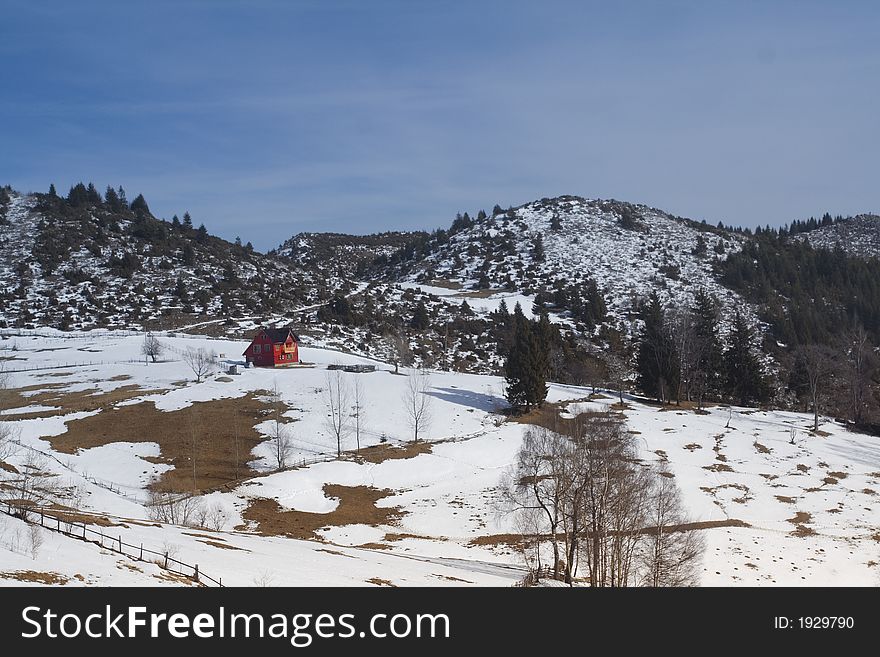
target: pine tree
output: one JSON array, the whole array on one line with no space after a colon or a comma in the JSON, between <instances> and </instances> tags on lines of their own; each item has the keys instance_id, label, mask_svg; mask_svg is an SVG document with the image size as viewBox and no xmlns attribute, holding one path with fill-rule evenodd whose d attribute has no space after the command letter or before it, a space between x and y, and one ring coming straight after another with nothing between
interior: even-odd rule
<instances>
[{"instance_id":1,"label":"pine tree","mask_svg":"<svg viewBox=\"0 0 880 657\"><path fill-rule=\"evenodd\" d=\"M118 194L109 184L106 189L104 199L106 204L111 211L116 212L120 211L122 208Z\"/></svg>"},{"instance_id":2,"label":"pine tree","mask_svg":"<svg viewBox=\"0 0 880 657\"><path fill-rule=\"evenodd\" d=\"M769 396L769 389L760 364L752 346L753 338L753 332L745 317L737 311L735 315L734 322L728 341L728 347L724 354L727 393L738 403L745 406L753 403L766 401Z\"/></svg>"},{"instance_id":3,"label":"pine tree","mask_svg":"<svg viewBox=\"0 0 880 657\"><path fill-rule=\"evenodd\" d=\"M54 184L50 184L48 194L53 197L57 197L57 194L56 189Z\"/></svg>"},{"instance_id":4,"label":"pine tree","mask_svg":"<svg viewBox=\"0 0 880 657\"><path fill-rule=\"evenodd\" d=\"M142 193L138 195L132 202L130 208L132 211L139 215L145 215L149 214L149 208Z\"/></svg>"},{"instance_id":5,"label":"pine tree","mask_svg":"<svg viewBox=\"0 0 880 657\"><path fill-rule=\"evenodd\" d=\"M516 322L513 345L507 357L505 364L506 398L513 408L529 410L533 406L541 407L546 398L547 390L546 380L548 367L548 346L540 340L538 327L534 326L524 319Z\"/></svg>"},{"instance_id":6,"label":"pine tree","mask_svg":"<svg viewBox=\"0 0 880 657\"><path fill-rule=\"evenodd\" d=\"M679 369L679 360L675 345L667 329L664 311L656 292L652 292L647 301L642 304L640 315L644 324L640 337L637 358L637 369L640 385L644 393L654 397L661 402L667 402L671 397L671 392L678 389Z\"/></svg>"},{"instance_id":7,"label":"pine tree","mask_svg":"<svg viewBox=\"0 0 880 657\"><path fill-rule=\"evenodd\" d=\"M695 373L698 401L700 405L704 396L717 397L721 391L724 369L723 355L717 329L719 321L719 311L720 305L717 299L700 287L695 294L694 303L691 310L694 318L694 339L696 352Z\"/></svg>"},{"instance_id":8,"label":"pine tree","mask_svg":"<svg viewBox=\"0 0 880 657\"><path fill-rule=\"evenodd\" d=\"M119 198L120 202L123 206L128 207L127 197L125 191L121 185L117 188L117 194Z\"/></svg>"},{"instance_id":9,"label":"pine tree","mask_svg":"<svg viewBox=\"0 0 880 657\"><path fill-rule=\"evenodd\" d=\"M419 331L427 329L430 324L430 318L426 307L423 301L419 301L417 305L410 323L412 328Z\"/></svg>"},{"instance_id":10,"label":"pine tree","mask_svg":"<svg viewBox=\"0 0 880 657\"><path fill-rule=\"evenodd\" d=\"M203 244L207 242L208 234L207 230L203 222L199 227L196 233L196 241Z\"/></svg>"},{"instance_id":11,"label":"pine tree","mask_svg":"<svg viewBox=\"0 0 880 657\"><path fill-rule=\"evenodd\" d=\"M191 231L193 228L193 223L190 215L188 211L184 213L183 220L183 228L188 231Z\"/></svg>"},{"instance_id":12,"label":"pine tree","mask_svg":"<svg viewBox=\"0 0 880 657\"><path fill-rule=\"evenodd\" d=\"M93 183L89 182L87 189L87 197L89 204L94 205L101 205L102 201L101 196L97 191Z\"/></svg>"},{"instance_id":13,"label":"pine tree","mask_svg":"<svg viewBox=\"0 0 880 657\"><path fill-rule=\"evenodd\" d=\"M545 253L543 241L543 236L540 232L535 238L533 244L532 253L533 259L537 262L543 262L545 259Z\"/></svg>"},{"instance_id":14,"label":"pine tree","mask_svg":"<svg viewBox=\"0 0 880 657\"><path fill-rule=\"evenodd\" d=\"M551 230L558 231L562 230L562 223L560 218L558 215L554 215L551 219L550 226Z\"/></svg>"}]
</instances>

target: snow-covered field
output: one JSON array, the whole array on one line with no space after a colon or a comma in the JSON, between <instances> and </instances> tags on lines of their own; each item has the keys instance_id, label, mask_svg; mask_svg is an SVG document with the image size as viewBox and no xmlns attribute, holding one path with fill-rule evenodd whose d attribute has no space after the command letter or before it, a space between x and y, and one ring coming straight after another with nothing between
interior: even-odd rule
<instances>
[{"instance_id":1,"label":"snow-covered field","mask_svg":"<svg viewBox=\"0 0 880 657\"><path fill-rule=\"evenodd\" d=\"M376 362L331 351L302 347L301 358L315 366L283 370L241 369L239 375L215 374L197 385L179 355L184 348L204 346L235 362L247 344L190 337L160 337L168 349L161 362L148 364L140 360L141 337L109 333L6 336L0 345L11 389L27 388L6 416L18 432L22 446L6 462L20 469L33 449L50 455L45 464L68 493L61 503L110 519L107 536L171 555L230 585L511 585L525 574L520 557L503 537L513 531L512 519L496 512L499 481L518 449L525 426L502 418L501 380L496 377L435 372L431 373L431 448L384 460L335 459L335 440L326 429L323 396L328 364ZM693 521L739 520L749 526L707 528L703 584L868 585L880 584L880 519L876 502L880 487L880 441L825 422L822 437L808 434L809 417L791 413L715 408L701 416L690 411L662 410L630 400L626 415L643 448L643 458L669 462ZM270 443L259 444L251 454L254 478L204 496L201 504L221 510L216 530L196 529L153 522L145 505L149 483L169 469L145 422L141 442L111 442L72 454L55 452L48 437L63 435L70 420L108 411L98 409L66 413L54 404L26 403L45 388L61 395L93 390L106 393L127 386L142 387L115 403L129 405L152 400L161 412L173 412L199 401L236 398L277 387L287 407L295 450L290 461L313 464L274 473ZM132 561L105 548L41 529L42 544L33 549L32 532L22 521L0 513L0 584L41 578L23 573L53 573L69 585L146 585L181 584L153 563ZM410 435L402 398L408 380L381 363L375 373L342 375L362 378L365 397L363 445L406 445ZM284 511L325 514L329 521L308 539L260 533L261 524L244 517L255 500L268 500ZM327 493L326 485L344 490L381 490L374 509L396 511L379 523L338 513L350 501ZM584 402L588 389L553 385L548 398L570 412L594 410L614 399ZM256 425L269 439L270 420ZM53 370L61 364L97 363ZM353 435L342 448L354 450Z\"/></svg>"}]
</instances>

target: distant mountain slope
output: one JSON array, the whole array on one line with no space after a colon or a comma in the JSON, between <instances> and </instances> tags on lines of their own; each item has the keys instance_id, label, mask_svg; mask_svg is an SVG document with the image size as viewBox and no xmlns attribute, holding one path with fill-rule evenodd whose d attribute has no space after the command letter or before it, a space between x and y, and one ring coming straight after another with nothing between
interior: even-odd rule
<instances>
[{"instance_id":1,"label":"distant mountain slope","mask_svg":"<svg viewBox=\"0 0 880 657\"><path fill-rule=\"evenodd\" d=\"M316 271L326 271L348 276L363 275L365 269L378 258L388 257L397 251L425 238L427 234L423 232L388 232L366 235L353 235L334 233L311 233L307 232L295 235L287 240L277 249L269 253L288 260L296 265Z\"/></svg>"},{"instance_id":2,"label":"distant mountain slope","mask_svg":"<svg viewBox=\"0 0 880 657\"><path fill-rule=\"evenodd\" d=\"M862 214L838 220L831 224L797 235L798 239L806 240L815 248L831 249L840 248L849 254L864 258L875 258L880 257L880 216L873 214Z\"/></svg>"},{"instance_id":3,"label":"distant mountain slope","mask_svg":"<svg viewBox=\"0 0 880 657\"><path fill-rule=\"evenodd\" d=\"M479 218L460 217L449 231L438 231L413 256L400 258L383 271L387 278L427 283L434 282L469 289L500 289L534 295L549 311L578 318L578 297L590 297L583 291L593 280L603 296L612 320L625 321L633 319L634 300L656 290L665 301L674 298L677 304L689 303L697 289L704 288L719 298L725 306L748 308L740 296L719 284L713 264L730 252L739 250L746 236L680 218L652 208L611 200L587 200L573 195L538 201Z\"/></svg>"},{"instance_id":4,"label":"distant mountain slope","mask_svg":"<svg viewBox=\"0 0 880 657\"><path fill-rule=\"evenodd\" d=\"M12 192L0 212L0 323L22 327L49 326L63 328L172 326L199 317L218 318L286 312L328 298L342 282L316 275L306 269L209 235L205 229L156 219L144 205L135 211L123 203L111 208L109 203L93 200L72 204L62 197L46 194L24 195Z\"/></svg>"}]
</instances>

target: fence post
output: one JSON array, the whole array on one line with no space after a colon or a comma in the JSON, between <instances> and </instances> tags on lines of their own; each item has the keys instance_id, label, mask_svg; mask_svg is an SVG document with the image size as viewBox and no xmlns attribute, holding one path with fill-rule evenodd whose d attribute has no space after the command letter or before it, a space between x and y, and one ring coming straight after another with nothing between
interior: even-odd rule
<instances>
[{"instance_id":1,"label":"fence post","mask_svg":"<svg viewBox=\"0 0 880 657\"><path fill-rule=\"evenodd\" d=\"M44 513L42 509L41 508L40 514L41 522L41 526L44 526Z\"/></svg>"},{"instance_id":2,"label":"fence post","mask_svg":"<svg viewBox=\"0 0 880 657\"><path fill-rule=\"evenodd\" d=\"M168 567L168 554L166 551L165 556L164 568L167 569Z\"/></svg>"},{"instance_id":3,"label":"fence post","mask_svg":"<svg viewBox=\"0 0 880 657\"><path fill-rule=\"evenodd\" d=\"M140 550L139 561L143 561L143 544L140 545Z\"/></svg>"},{"instance_id":4,"label":"fence post","mask_svg":"<svg viewBox=\"0 0 880 657\"><path fill-rule=\"evenodd\" d=\"M196 572L194 576L197 582L199 581L199 564L196 564Z\"/></svg>"},{"instance_id":5,"label":"fence post","mask_svg":"<svg viewBox=\"0 0 880 657\"><path fill-rule=\"evenodd\" d=\"M86 525L84 521L83 524L83 540L86 540Z\"/></svg>"},{"instance_id":6,"label":"fence post","mask_svg":"<svg viewBox=\"0 0 880 657\"><path fill-rule=\"evenodd\" d=\"M122 553L123 551L123 544L122 539L120 534L119 539L119 552Z\"/></svg>"}]
</instances>

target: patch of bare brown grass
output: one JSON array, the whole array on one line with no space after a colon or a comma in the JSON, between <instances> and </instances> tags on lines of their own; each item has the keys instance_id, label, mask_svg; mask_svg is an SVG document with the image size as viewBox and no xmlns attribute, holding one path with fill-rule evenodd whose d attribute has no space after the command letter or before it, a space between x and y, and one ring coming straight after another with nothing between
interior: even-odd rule
<instances>
[{"instance_id":1,"label":"patch of bare brown grass","mask_svg":"<svg viewBox=\"0 0 880 657\"><path fill-rule=\"evenodd\" d=\"M37 583L45 585L63 585L70 581L68 577L55 572L46 572L30 570L21 570L19 571L0 572L0 579L14 580L19 581Z\"/></svg>"},{"instance_id":2,"label":"patch of bare brown grass","mask_svg":"<svg viewBox=\"0 0 880 657\"><path fill-rule=\"evenodd\" d=\"M193 403L190 407L174 411L159 411L151 401L109 408L89 417L67 421L66 433L47 438L55 451L70 453L116 442L157 442L162 452L158 462L172 464L173 469L166 471L150 486L155 490L178 492L204 491L217 488L248 475L251 449L265 439L253 428L272 410L268 403L257 398L259 393L251 393L242 397ZM194 474L191 460L194 440L196 461ZM238 446L236 450L236 431Z\"/></svg>"},{"instance_id":3,"label":"patch of bare brown grass","mask_svg":"<svg viewBox=\"0 0 880 657\"><path fill-rule=\"evenodd\" d=\"M394 491L364 486L344 486L336 484L325 484L323 488L325 495L340 499L336 509L328 513L316 513L283 509L276 500L265 498L256 498L251 501L241 516L247 521L255 523L260 534L274 536L285 536L301 539L320 539L317 530L327 527L356 524L381 525L394 525L405 513L397 507L376 507L376 501L394 495Z\"/></svg>"},{"instance_id":4,"label":"patch of bare brown grass","mask_svg":"<svg viewBox=\"0 0 880 657\"><path fill-rule=\"evenodd\" d=\"M387 443L377 445L369 447L363 448L356 454L356 458L368 463L377 464L388 460L409 459L424 454L429 454L432 450L432 444L424 442L410 442L402 445L394 445Z\"/></svg>"}]
</instances>

